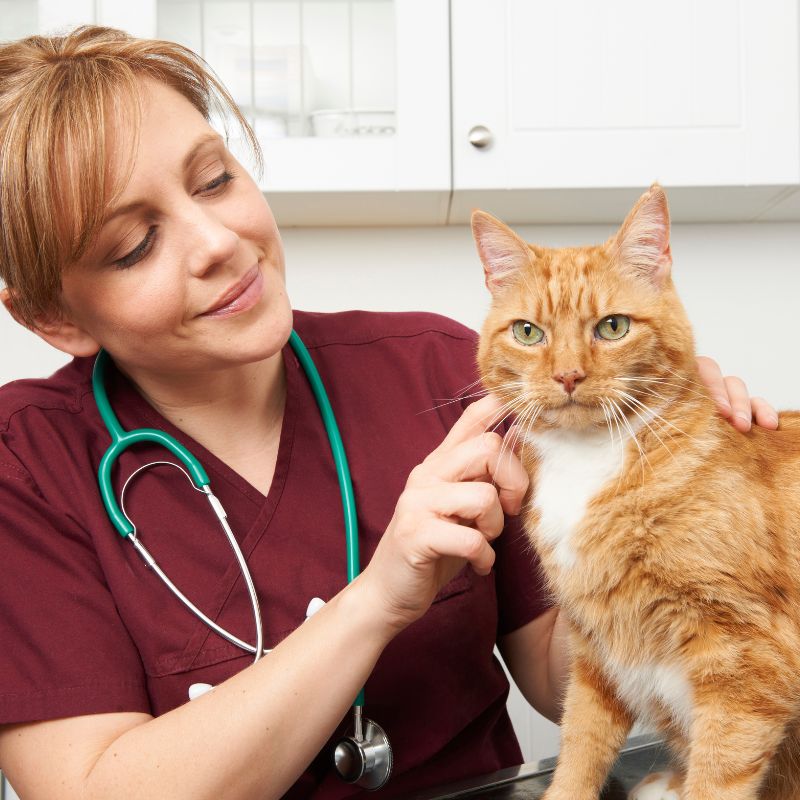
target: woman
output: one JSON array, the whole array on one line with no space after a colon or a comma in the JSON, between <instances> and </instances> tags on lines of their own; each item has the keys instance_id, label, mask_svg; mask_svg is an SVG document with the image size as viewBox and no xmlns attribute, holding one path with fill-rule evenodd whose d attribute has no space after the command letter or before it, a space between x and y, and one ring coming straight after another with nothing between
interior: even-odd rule
<instances>
[{"instance_id":1,"label":"woman","mask_svg":"<svg viewBox=\"0 0 800 800\"><path fill-rule=\"evenodd\" d=\"M49 380L11 384L0 393L0 538L6 575L0 592L0 764L23 797L344 797L363 791L336 778L330 767L330 748L359 689L366 683L366 713L388 731L395 751L395 774L381 794L388 797L520 762L520 755L505 709L507 684L491 650L496 639L522 691L537 708L555 717L565 654L530 555L518 531L503 529L504 514L517 514L528 484L523 469L492 432L500 410L492 398L422 414L434 397L453 396L473 377L473 335L454 323L431 315L292 314L285 292L281 240L264 198L206 121L217 100L243 123L229 97L191 53L170 43L135 40L109 29L85 28L63 38L29 40L0 48L0 263L6 307L22 324L76 359ZM94 474L110 439L92 396L90 372L101 346L114 359L105 384L122 426L165 428L199 456L242 544L261 599L269 655L258 661L212 633L182 607L118 535L105 515ZM252 614L238 568L209 511L175 469L155 468L138 475L125 496L127 509L162 566L205 612L245 640L254 641ZM359 502L363 574L346 588L339 492L322 423L306 379L286 343L293 325L309 348L337 411ZM117 497L128 475L166 453L149 445L123 453L114 477ZM732 398L726 412L751 414L746 392L706 363L709 385ZM328 602L301 625L312 596ZM187 703L189 685L215 687ZM771 409L755 402L762 421Z\"/></svg>"}]
</instances>

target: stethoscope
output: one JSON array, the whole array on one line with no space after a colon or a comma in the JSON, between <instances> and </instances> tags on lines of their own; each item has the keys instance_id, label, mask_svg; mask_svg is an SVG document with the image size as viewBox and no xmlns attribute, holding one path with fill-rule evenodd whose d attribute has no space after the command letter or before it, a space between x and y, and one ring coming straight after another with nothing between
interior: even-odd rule
<instances>
[{"instance_id":1,"label":"stethoscope","mask_svg":"<svg viewBox=\"0 0 800 800\"><path fill-rule=\"evenodd\" d=\"M129 431L123 429L110 405L104 383L108 354L102 349L96 357L92 378L93 393L101 417L113 441L102 457L98 471L99 488L109 518L121 536L131 542L148 567L153 570L172 593L195 615L220 636L243 650L254 654L254 663L270 651L263 648L263 627L256 589L242 552L227 521L227 515L219 499L213 494L207 474L198 460L172 436L158 429L140 428ZM144 470L157 466L174 467L185 474L192 487L206 496L232 548L246 586L252 608L256 631L256 645L241 640L203 613L167 576L141 541L136 527L125 510L124 495L130 481ZM379 789L389 780L393 764L393 754L387 735L379 725L363 716L364 692L362 688L353 704L353 731L338 742L333 751L334 766L342 779L369 789ZM305 373L317 402L331 447L341 494L345 521L347 572L348 583L354 580L360 572L356 508L349 468L337 423L321 378L307 349L296 332L292 331L289 342ZM129 446L147 441L163 446L179 459L186 469L170 461L151 462L135 470L123 484L118 505L111 483L111 473L114 462ZM213 688L208 684L193 684L189 691L190 700ZM315 597L308 606L307 618L325 603Z\"/></svg>"}]
</instances>

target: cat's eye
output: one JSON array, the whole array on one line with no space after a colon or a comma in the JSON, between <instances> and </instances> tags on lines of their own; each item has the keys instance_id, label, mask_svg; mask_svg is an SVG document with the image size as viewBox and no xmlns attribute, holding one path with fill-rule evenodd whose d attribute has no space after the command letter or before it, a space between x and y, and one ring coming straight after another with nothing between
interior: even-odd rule
<instances>
[{"instance_id":1,"label":"cat's eye","mask_svg":"<svg viewBox=\"0 0 800 800\"><path fill-rule=\"evenodd\" d=\"M616 315L609 315L598 323L595 330L598 337L607 340L617 340L622 338L628 333L630 326L630 318L626 316L614 314Z\"/></svg>"},{"instance_id":2,"label":"cat's eye","mask_svg":"<svg viewBox=\"0 0 800 800\"><path fill-rule=\"evenodd\" d=\"M524 345L533 345L541 342L544 337L544 332L531 322L523 320L518 320L512 324L512 332L516 340Z\"/></svg>"}]
</instances>

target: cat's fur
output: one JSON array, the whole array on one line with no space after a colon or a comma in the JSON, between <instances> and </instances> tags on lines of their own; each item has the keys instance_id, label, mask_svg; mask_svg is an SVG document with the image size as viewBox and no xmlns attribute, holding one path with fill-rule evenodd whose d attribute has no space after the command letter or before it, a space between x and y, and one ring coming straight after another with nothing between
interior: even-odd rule
<instances>
[{"instance_id":1,"label":"cat's fur","mask_svg":"<svg viewBox=\"0 0 800 800\"><path fill-rule=\"evenodd\" d=\"M719 416L698 375L691 329L672 282L668 207L663 189L656 184L641 197L617 233L600 246L554 249L530 245L484 211L473 214L473 229L493 302L480 339L479 363L484 385L508 403L507 410L516 416L520 455L533 480L524 520L558 604L570 623L574 659L564 707L561 754L547 800L594 800L635 717L646 717L668 736L683 777L682 800L800 799L800 412L782 413L778 432L756 427L742 435ZM612 313L631 318L628 333L614 342L598 337L595 326ZM545 332L542 343L527 345L514 339L512 323L529 320ZM748 318L745 309L736 336L763 336L764 326Z\"/></svg>"}]
</instances>

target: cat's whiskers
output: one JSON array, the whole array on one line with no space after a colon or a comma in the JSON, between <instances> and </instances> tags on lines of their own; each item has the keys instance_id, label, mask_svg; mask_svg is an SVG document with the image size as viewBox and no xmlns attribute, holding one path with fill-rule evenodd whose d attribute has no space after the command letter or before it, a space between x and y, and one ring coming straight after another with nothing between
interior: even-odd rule
<instances>
[{"instance_id":1,"label":"cat's whiskers","mask_svg":"<svg viewBox=\"0 0 800 800\"><path fill-rule=\"evenodd\" d=\"M523 416L524 421L520 426L522 445L519 457L524 463L525 452L525 448L530 440L532 429L543 409L542 403L534 403L531 407ZM533 501L533 494L531 494L531 504ZM524 424L524 432L522 432L522 424Z\"/></svg>"},{"instance_id":2,"label":"cat's whiskers","mask_svg":"<svg viewBox=\"0 0 800 800\"><path fill-rule=\"evenodd\" d=\"M481 391L470 394L457 396L453 398L432 398L435 400L441 400L443 401L432 407L417 412L417 415L428 413L458 402L469 399L486 396L490 391L486 389L482 389Z\"/></svg>"},{"instance_id":3,"label":"cat's whiskers","mask_svg":"<svg viewBox=\"0 0 800 800\"><path fill-rule=\"evenodd\" d=\"M630 425L627 425L627 419L616 404L610 398L606 398L615 426L619 434L621 447L624 459L626 436L622 429L622 425L626 425L628 432L628 436L633 435L633 431ZM622 477L622 470L618 478L618 487ZM642 460L640 454L640 464ZM643 466L642 471L643 474Z\"/></svg>"},{"instance_id":4,"label":"cat's whiskers","mask_svg":"<svg viewBox=\"0 0 800 800\"><path fill-rule=\"evenodd\" d=\"M647 393L655 396L662 400L664 403L668 403L672 402L672 399L660 394L649 385L642 386L629 387L632 392L638 392ZM648 383L654 382L650 379L630 378L629 377L619 376L616 380L625 381L632 380L638 382L642 381ZM658 379L657 383L661 384L663 382Z\"/></svg>"},{"instance_id":5,"label":"cat's whiskers","mask_svg":"<svg viewBox=\"0 0 800 800\"><path fill-rule=\"evenodd\" d=\"M652 467L647 456L638 440L635 432L629 420L618 404L616 400L609 398L609 401L616 410L620 422L625 426L638 450L640 455L640 465L642 481L642 485L644 488L644 463L645 461L652 471Z\"/></svg>"},{"instance_id":6,"label":"cat's whiskers","mask_svg":"<svg viewBox=\"0 0 800 800\"><path fill-rule=\"evenodd\" d=\"M462 387L455 392L455 397L461 396L463 393L468 391L474 387L481 383L482 379L478 378L467 385Z\"/></svg>"},{"instance_id":7,"label":"cat's whiskers","mask_svg":"<svg viewBox=\"0 0 800 800\"><path fill-rule=\"evenodd\" d=\"M667 451L674 460L674 454L652 426L646 417L639 413L636 406L640 407L647 414L651 415L651 419L659 417L657 413L632 395L620 390L614 390L623 398L621 402L634 413Z\"/></svg>"},{"instance_id":8,"label":"cat's whiskers","mask_svg":"<svg viewBox=\"0 0 800 800\"><path fill-rule=\"evenodd\" d=\"M639 387L635 390L645 394L649 394L654 396L663 402L665 406L675 401L674 398L668 398L647 387ZM654 415L654 419L658 419L666 425L682 433L683 433L673 425L660 414ZM675 434L671 431L666 429L661 432L671 440L675 439ZM646 406L645 406L651 414L652 413L652 409ZM643 404L640 398L636 398L642 406ZM684 404L684 408L688 409L689 404ZM689 435L684 433L683 435Z\"/></svg>"},{"instance_id":9,"label":"cat's whiskers","mask_svg":"<svg viewBox=\"0 0 800 800\"><path fill-rule=\"evenodd\" d=\"M502 404L500 408L495 412L485 426L485 432L495 432L498 427L513 413L516 408L523 406L526 401L524 395L518 395L510 400ZM470 471L474 458L465 467L459 479L463 480L465 475Z\"/></svg>"},{"instance_id":10,"label":"cat's whiskers","mask_svg":"<svg viewBox=\"0 0 800 800\"><path fill-rule=\"evenodd\" d=\"M613 451L615 445L614 430L612 427L612 418L610 408L604 398L599 398L600 403L608 430ZM623 470L619 470L618 479L614 495L615 497L619 492ZM620 438L619 440L620 452L624 455L624 441L621 432L617 426Z\"/></svg>"},{"instance_id":11,"label":"cat's whiskers","mask_svg":"<svg viewBox=\"0 0 800 800\"><path fill-rule=\"evenodd\" d=\"M667 372L676 379L683 381L699 388L694 392L699 396L705 399L709 399L710 395L709 388L701 381L695 380L665 365L662 365Z\"/></svg>"},{"instance_id":12,"label":"cat's whiskers","mask_svg":"<svg viewBox=\"0 0 800 800\"><path fill-rule=\"evenodd\" d=\"M460 393L480 383L480 379L460 390L454 398L432 398L436 401L444 401L437 405L421 411L417 413L417 415L431 412L452 404L468 399L485 396L491 393L489 389L483 388L479 391L465 395ZM524 385L522 381L516 381L498 385L493 391L510 391L522 389Z\"/></svg>"},{"instance_id":13,"label":"cat's whiskers","mask_svg":"<svg viewBox=\"0 0 800 800\"><path fill-rule=\"evenodd\" d=\"M535 401L531 402L523 395L520 399L522 406L522 414L517 418L504 439L500 450L499 459L501 461L506 451L514 452L521 435L521 427L532 414L536 417L541 409L541 404Z\"/></svg>"},{"instance_id":14,"label":"cat's whiskers","mask_svg":"<svg viewBox=\"0 0 800 800\"><path fill-rule=\"evenodd\" d=\"M696 443L701 443L698 439L675 425L669 420L662 415L656 412L631 395L626 395L634 400L642 407L652 414L654 419L658 419L666 425L692 441ZM616 389L615 391L621 394L628 394Z\"/></svg>"},{"instance_id":15,"label":"cat's whiskers","mask_svg":"<svg viewBox=\"0 0 800 800\"><path fill-rule=\"evenodd\" d=\"M680 389L680 390L688 392L704 399L708 397L707 393L701 392L682 384L678 384L659 378L652 378L624 377L620 376L617 380L628 381L632 381L648 383L658 383L662 385Z\"/></svg>"}]
</instances>

